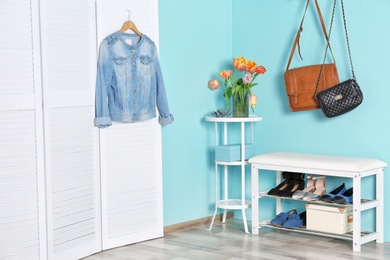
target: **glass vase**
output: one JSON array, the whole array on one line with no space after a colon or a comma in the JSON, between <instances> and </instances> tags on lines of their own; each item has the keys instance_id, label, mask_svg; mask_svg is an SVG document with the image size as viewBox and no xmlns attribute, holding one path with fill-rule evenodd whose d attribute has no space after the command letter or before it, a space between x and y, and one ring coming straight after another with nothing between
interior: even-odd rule
<instances>
[{"instance_id":1,"label":"glass vase","mask_svg":"<svg viewBox=\"0 0 390 260\"><path fill-rule=\"evenodd\" d=\"M236 95L233 95L232 101L233 113L233 117L247 117L249 116L249 112L248 95L245 96L243 100L242 101L240 97L237 93Z\"/></svg>"}]
</instances>

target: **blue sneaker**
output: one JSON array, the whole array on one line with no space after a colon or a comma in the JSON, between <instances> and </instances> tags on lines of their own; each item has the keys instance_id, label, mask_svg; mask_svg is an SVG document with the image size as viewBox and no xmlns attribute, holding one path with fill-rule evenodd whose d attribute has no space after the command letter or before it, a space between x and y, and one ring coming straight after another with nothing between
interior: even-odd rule
<instances>
[{"instance_id":1,"label":"blue sneaker","mask_svg":"<svg viewBox=\"0 0 390 260\"><path fill-rule=\"evenodd\" d=\"M306 226L306 211L305 211L300 214L299 215L295 213L289 219L283 223L283 227L290 228L295 228L303 226Z\"/></svg>"},{"instance_id":2,"label":"blue sneaker","mask_svg":"<svg viewBox=\"0 0 390 260\"><path fill-rule=\"evenodd\" d=\"M275 218L270 221L271 225L275 225L280 226L284 223L295 214L296 215L297 213L295 209L287 212L286 213L284 212L279 213Z\"/></svg>"},{"instance_id":3,"label":"blue sneaker","mask_svg":"<svg viewBox=\"0 0 390 260\"><path fill-rule=\"evenodd\" d=\"M350 188L342 194L340 195L335 196L333 200L335 202L333 203L342 204L352 203L353 201L353 188Z\"/></svg>"}]
</instances>

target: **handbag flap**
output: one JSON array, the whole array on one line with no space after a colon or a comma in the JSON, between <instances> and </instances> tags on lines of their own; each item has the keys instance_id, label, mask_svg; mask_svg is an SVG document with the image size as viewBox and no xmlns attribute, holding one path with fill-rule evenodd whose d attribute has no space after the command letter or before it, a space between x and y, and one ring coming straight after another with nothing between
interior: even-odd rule
<instances>
[{"instance_id":1,"label":"handbag flap","mask_svg":"<svg viewBox=\"0 0 390 260\"><path fill-rule=\"evenodd\" d=\"M312 65L291 69L287 70L284 75L286 88L287 95L295 95L311 93L315 93L316 88L322 64ZM325 64L319 88L320 91L331 87L339 83L338 73L337 70L336 65L332 63L333 64Z\"/></svg>"},{"instance_id":2,"label":"handbag flap","mask_svg":"<svg viewBox=\"0 0 390 260\"><path fill-rule=\"evenodd\" d=\"M341 83L333 87L328 89L321 92L317 95L317 99L322 103L322 106L327 107L331 107L341 102L345 103L349 100L357 98L362 99L363 95L356 81L354 80L348 80L346 81Z\"/></svg>"}]
</instances>

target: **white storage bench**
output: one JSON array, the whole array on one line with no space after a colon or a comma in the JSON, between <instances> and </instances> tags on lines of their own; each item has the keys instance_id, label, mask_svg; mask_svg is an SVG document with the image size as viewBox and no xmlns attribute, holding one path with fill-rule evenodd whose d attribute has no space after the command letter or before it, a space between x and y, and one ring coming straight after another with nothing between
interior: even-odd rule
<instances>
[{"instance_id":1,"label":"white storage bench","mask_svg":"<svg viewBox=\"0 0 390 260\"><path fill-rule=\"evenodd\" d=\"M267 191L259 191L259 170L271 170L276 171L276 185L282 181L281 176L282 171L298 172L346 178L351 178L353 181L353 232L341 235L323 232L311 231L303 228L286 230L312 234L344 239L353 240L353 251L361 251L361 245L374 240L378 243L383 243L383 198L383 171L388 163L375 159L367 158L347 157L323 155L305 154L281 152L279 153L273 153L257 155L249 159L251 166L252 206L252 234L259 234L259 228L266 227L278 228L269 224L269 220L259 222L259 203L261 198L266 197L274 197L276 201L276 214L283 212L282 203L282 199L293 199L267 195ZM361 200L361 184L362 178L374 175L376 179L375 194L375 199L371 200ZM362 232L361 227L361 212L369 209L375 209L376 213L376 219L375 232ZM339 204L335 204L320 202L309 202L318 204L341 207Z\"/></svg>"}]
</instances>

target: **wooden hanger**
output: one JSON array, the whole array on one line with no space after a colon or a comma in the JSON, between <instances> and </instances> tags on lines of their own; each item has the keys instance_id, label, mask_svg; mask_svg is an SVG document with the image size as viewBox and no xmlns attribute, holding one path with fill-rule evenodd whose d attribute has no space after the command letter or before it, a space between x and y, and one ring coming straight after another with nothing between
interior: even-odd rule
<instances>
[{"instance_id":1,"label":"wooden hanger","mask_svg":"<svg viewBox=\"0 0 390 260\"><path fill-rule=\"evenodd\" d=\"M122 27L120 31L120 33L124 33L126 31L130 29L134 32L139 36L142 37L142 34L137 28L133 21L130 20L130 16L131 12L130 10L126 10L128 11L128 21L125 22Z\"/></svg>"}]
</instances>

